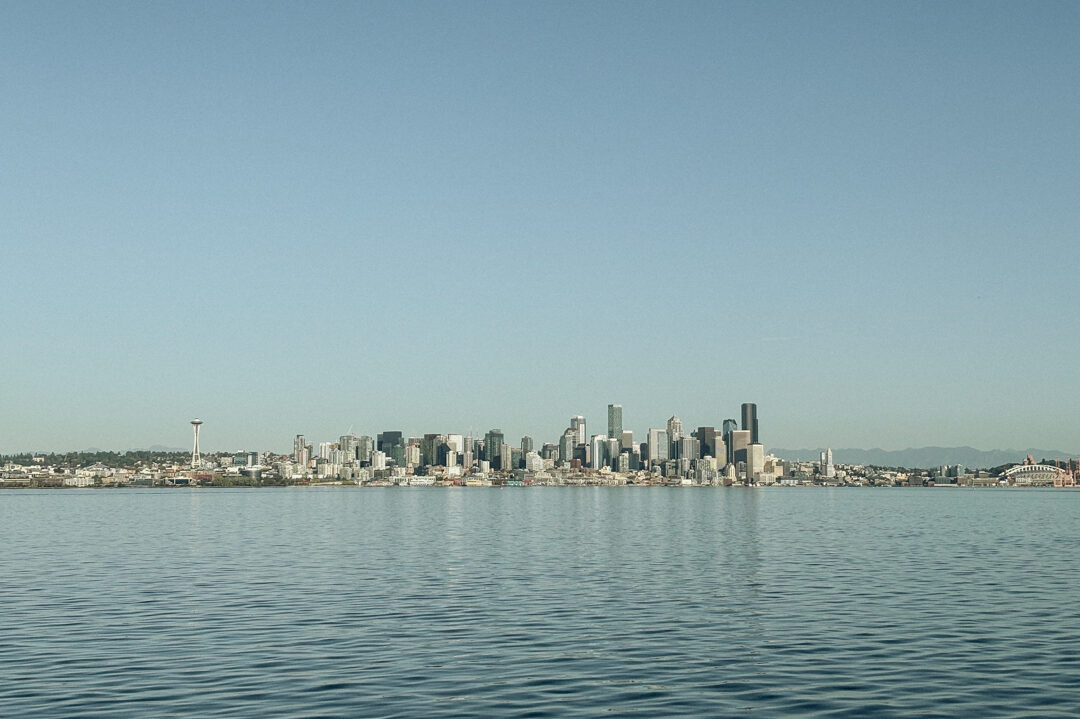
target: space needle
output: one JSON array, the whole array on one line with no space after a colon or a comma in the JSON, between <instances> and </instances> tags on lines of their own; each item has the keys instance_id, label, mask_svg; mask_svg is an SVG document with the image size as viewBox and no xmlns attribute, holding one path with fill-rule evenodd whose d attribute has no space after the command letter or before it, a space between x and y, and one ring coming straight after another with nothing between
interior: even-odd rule
<instances>
[{"instance_id":1,"label":"space needle","mask_svg":"<svg viewBox=\"0 0 1080 719\"><path fill-rule=\"evenodd\" d=\"M192 453L191 465L192 469L198 469L201 464L199 445L199 433L200 427L203 423L201 419L196 418L190 421L194 432L194 443Z\"/></svg>"}]
</instances>

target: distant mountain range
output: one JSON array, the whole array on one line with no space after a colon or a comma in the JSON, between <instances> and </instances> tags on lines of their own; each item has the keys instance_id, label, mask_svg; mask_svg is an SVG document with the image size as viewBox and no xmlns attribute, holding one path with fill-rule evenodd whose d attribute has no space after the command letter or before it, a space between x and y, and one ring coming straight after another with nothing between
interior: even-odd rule
<instances>
[{"instance_id":1,"label":"distant mountain range","mask_svg":"<svg viewBox=\"0 0 1080 719\"><path fill-rule=\"evenodd\" d=\"M1029 453L1036 459L1066 459L1080 456L1080 454L1056 450L1034 449L982 450L964 446L960 447L927 447L898 450L839 448L833 448L834 463L841 464L887 466L896 466L914 468L929 468L944 465L962 465L967 468L989 468L1011 463L1021 462ZM795 461L816 461L824 449L786 449L766 448L769 452L780 458Z\"/></svg>"}]
</instances>

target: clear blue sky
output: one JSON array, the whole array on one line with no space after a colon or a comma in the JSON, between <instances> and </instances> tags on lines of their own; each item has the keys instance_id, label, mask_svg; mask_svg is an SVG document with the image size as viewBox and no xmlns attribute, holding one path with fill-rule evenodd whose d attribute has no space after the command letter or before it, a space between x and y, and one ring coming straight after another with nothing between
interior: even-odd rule
<instances>
[{"instance_id":1,"label":"clear blue sky","mask_svg":"<svg viewBox=\"0 0 1080 719\"><path fill-rule=\"evenodd\" d=\"M634 3L85 3L7 2L0 6L0 237L3 277L0 451L188 445L190 417L201 416L206 448L286 450L296 432L324 441L343 433L484 431L492 427L553 442L576 412L603 431L607 402L623 403L626 427L640 434L677 412L689 428L738 416L740 402L757 402L766 447L958 445L1079 449L1080 5L1074 2Z\"/></svg>"}]
</instances>

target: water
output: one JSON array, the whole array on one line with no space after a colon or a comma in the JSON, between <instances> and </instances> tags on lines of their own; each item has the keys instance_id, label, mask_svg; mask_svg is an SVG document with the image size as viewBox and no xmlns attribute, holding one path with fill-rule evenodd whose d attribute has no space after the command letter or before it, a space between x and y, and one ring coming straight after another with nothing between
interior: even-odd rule
<instances>
[{"instance_id":1,"label":"water","mask_svg":"<svg viewBox=\"0 0 1080 719\"><path fill-rule=\"evenodd\" d=\"M373 489L0 491L0 717L363 717L726 716L1077 716L1080 711L1080 554L1080 492L1024 490L605 488L461 489Z\"/></svg>"}]
</instances>

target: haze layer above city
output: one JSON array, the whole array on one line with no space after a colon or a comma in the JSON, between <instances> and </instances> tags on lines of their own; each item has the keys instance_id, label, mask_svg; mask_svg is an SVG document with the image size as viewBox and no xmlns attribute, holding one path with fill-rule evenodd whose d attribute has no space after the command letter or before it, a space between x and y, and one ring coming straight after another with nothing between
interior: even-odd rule
<instances>
[{"instance_id":1,"label":"haze layer above city","mask_svg":"<svg viewBox=\"0 0 1080 719\"><path fill-rule=\"evenodd\" d=\"M1076 452L1080 290L1075 279L1080 177L1080 5L1073 3L296 3L69 4L6 3L0 25L0 74L7 109L0 115L0 232L5 268L4 367L0 381L0 452L188 445L191 417L206 420L205 450L288 449L296 433L331 439L350 432L487 432L558 438L573 414L601 418L612 401L626 407L623 425L640 437L676 413L690 426L717 425L744 401L756 402L768 420L768 443L776 447L1047 447Z\"/></svg>"}]
</instances>

